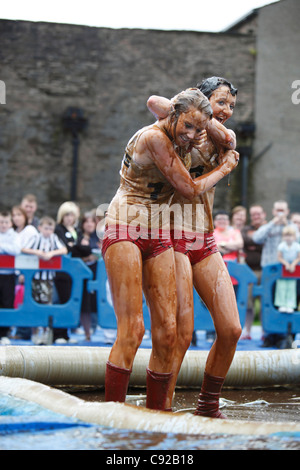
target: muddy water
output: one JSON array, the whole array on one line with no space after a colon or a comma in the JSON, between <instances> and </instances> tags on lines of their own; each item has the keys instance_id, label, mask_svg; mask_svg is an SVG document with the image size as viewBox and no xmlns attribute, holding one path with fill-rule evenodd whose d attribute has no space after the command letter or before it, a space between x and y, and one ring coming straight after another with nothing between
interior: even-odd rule
<instances>
[{"instance_id":1,"label":"muddy water","mask_svg":"<svg viewBox=\"0 0 300 470\"><path fill-rule=\"evenodd\" d=\"M291 421L300 422L300 387L294 386L292 387L276 387L253 389L236 389L224 388L221 395L221 406L228 419L277 422L280 421ZM178 412L183 411L192 412L196 408L199 393L199 389L186 389L177 389L173 401L173 412ZM104 393L103 389L99 389L91 390L88 389L72 393L85 401L104 401ZM127 396L126 402L132 404L140 406L145 406L146 397L145 393L145 389L131 388Z\"/></svg>"},{"instance_id":2,"label":"muddy water","mask_svg":"<svg viewBox=\"0 0 300 470\"><path fill-rule=\"evenodd\" d=\"M193 450L300 450L300 434L298 433L292 435L278 434L267 436L205 435L192 435L139 432L113 429L105 431L105 440L101 439L101 449L130 450L155 450L160 449ZM300 422L300 387L294 386L288 387L273 387L265 389L254 389L248 390L223 388L221 403L222 410L229 419L276 422ZM185 411L190 413L196 408L199 390L177 389L173 402L173 412ZM84 400L91 401L104 401L104 389L94 389L96 390L77 391L73 394ZM127 402L139 406L144 406L146 397L144 389L131 388L127 397Z\"/></svg>"}]
</instances>

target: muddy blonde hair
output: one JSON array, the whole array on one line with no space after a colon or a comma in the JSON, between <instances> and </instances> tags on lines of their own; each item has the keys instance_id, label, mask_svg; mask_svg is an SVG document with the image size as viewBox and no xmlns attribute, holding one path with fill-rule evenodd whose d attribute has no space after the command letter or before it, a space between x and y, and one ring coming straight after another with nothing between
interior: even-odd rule
<instances>
[{"instance_id":1,"label":"muddy blonde hair","mask_svg":"<svg viewBox=\"0 0 300 470\"><path fill-rule=\"evenodd\" d=\"M181 92L172 98L173 111L170 116L178 120L180 114L188 112L191 107L193 107L206 115L210 120L213 114L211 106L207 97L197 88L190 88Z\"/></svg>"}]
</instances>

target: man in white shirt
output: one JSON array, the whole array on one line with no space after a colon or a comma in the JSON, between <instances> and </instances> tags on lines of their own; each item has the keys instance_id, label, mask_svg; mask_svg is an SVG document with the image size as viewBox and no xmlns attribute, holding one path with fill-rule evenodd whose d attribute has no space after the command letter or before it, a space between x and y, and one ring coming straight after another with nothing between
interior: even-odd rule
<instances>
[{"instance_id":1,"label":"man in white shirt","mask_svg":"<svg viewBox=\"0 0 300 470\"><path fill-rule=\"evenodd\" d=\"M297 240L299 237L299 231L297 225L293 224L288 218L289 214L289 208L286 201L279 200L279 201L274 202L272 213L274 217L271 221L261 226L257 231L253 233L252 238L255 243L263 245L261 260L261 267L273 264L278 264L278 246L281 242L283 229L289 225L295 228L296 236ZM276 346L281 349L285 349L287 344L287 335L273 334L267 334L264 339L263 347Z\"/></svg>"}]
</instances>

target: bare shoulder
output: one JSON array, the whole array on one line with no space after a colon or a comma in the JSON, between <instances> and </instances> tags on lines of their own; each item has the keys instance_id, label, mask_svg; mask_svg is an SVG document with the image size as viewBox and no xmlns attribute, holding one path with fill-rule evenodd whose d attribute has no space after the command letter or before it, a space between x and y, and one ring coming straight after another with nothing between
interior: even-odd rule
<instances>
[{"instance_id":1,"label":"bare shoulder","mask_svg":"<svg viewBox=\"0 0 300 470\"><path fill-rule=\"evenodd\" d=\"M140 136L137 142L135 147L134 158L137 163L143 164L147 164L154 161L156 156L157 156L167 149L171 143L166 135L160 128L155 126L151 126L143 131Z\"/></svg>"},{"instance_id":2,"label":"bare shoulder","mask_svg":"<svg viewBox=\"0 0 300 470\"><path fill-rule=\"evenodd\" d=\"M144 146L143 145L149 146L150 145L154 145L158 142L160 142L166 139L167 139L167 137L165 133L157 126L153 125L154 126L147 126L149 127L145 128L141 134L138 143L138 145Z\"/></svg>"}]
</instances>

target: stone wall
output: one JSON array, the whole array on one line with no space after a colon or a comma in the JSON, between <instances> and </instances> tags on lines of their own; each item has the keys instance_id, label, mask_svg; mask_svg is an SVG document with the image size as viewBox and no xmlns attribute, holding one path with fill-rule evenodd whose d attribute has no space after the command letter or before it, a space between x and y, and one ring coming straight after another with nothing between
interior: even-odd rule
<instances>
[{"instance_id":1,"label":"stone wall","mask_svg":"<svg viewBox=\"0 0 300 470\"><path fill-rule=\"evenodd\" d=\"M8 208L19 202L23 194L29 192L37 195L40 213L55 215L58 206L70 197L72 154L71 136L62 128L62 115L68 106L82 107L88 120L88 126L80 137L77 200L83 211L110 201L118 186L120 165L126 142L137 129L152 122L153 118L146 107L147 98L152 94L161 94L169 97L211 75L225 76L239 88L238 101L232 126L254 118L255 37L248 35L122 29L118 30L71 25L0 20L0 79L6 83L6 104L0 104L0 207ZM220 184L217 192L216 205L223 208L239 202L239 195L234 193L234 184L229 191L225 182Z\"/></svg>"},{"instance_id":2,"label":"stone wall","mask_svg":"<svg viewBox=\"0 0 300 470\"><path fill-rule=\"evenodd\" d=\"M262 8L259 13L257 35L257 60L255 114L256 129L255 148L255 155L261 157L253 160L251 166L253 189L251 196L253 202L263 203L270 218L273 202L279 199L288 200L291 211L300 211L300 186L299 165L300 155L299 140L300 118L300 104L293 103L291 95L297 91L292 88L292 83L300 79L299 59L300 45L300 31L299 27L300 9L300 0L285 0Z\"/></svg>"}]
</instances>

